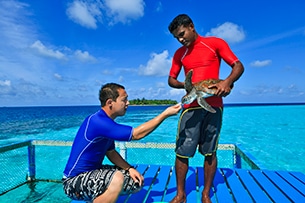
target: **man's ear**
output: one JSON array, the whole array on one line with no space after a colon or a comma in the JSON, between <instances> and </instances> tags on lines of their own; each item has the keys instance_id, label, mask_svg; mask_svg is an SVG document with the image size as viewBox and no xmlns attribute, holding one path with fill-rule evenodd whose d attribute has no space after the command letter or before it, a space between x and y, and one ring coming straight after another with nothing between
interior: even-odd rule
<instances>
[{"instance_id":1,"label":"man's ear","mask_svg":"<svg viewBox=\"0 0 305 203\"><path fill-rule=\"evenodd\" d=\"M113 100L111 99L107 99L106 104L106 106L112 107L112 104Z\"/></svg>"},{"instance_id":2,"label":"man's ear","mask_svg":"<svg viewBox=\"0 0 305 203\"><path fill-rule=\"evenodd\" d=\"M195 29L195 27L193 23L190 23L189 26L190 29L193 30Z\"/></svg>"}]
</instances>

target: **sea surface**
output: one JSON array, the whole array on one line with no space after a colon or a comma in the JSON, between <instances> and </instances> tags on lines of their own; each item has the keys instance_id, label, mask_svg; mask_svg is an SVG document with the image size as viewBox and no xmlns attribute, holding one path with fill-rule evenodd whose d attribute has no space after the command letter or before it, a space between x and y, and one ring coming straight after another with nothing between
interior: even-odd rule
<instances>
[{"instance_id":1,"label":"sea surface","mask_svg":"<svg viewBox=\"0 0 305 203\"><path fill-rule=\"evenodd\" d=\"M305 172L305 104L249 104L247 105L226 105L224 111L223 123L220 140L220 143L232 143L239 144L249 153L253 156L266 168L272 170L284 170ZM0 107L0 146L27 140L32 139L59 140L72 141L80 125L86 116L99 110L100 106L67 106L63 107ZM125 116L115 120L118 122L130 125L135 127L157 115L167 107L165 106L129 106L128 110ZM170 117L166 120L152 133L139 142L167 142L174 143L175 141L179 115Z\"/></svg>"}]
</instances>

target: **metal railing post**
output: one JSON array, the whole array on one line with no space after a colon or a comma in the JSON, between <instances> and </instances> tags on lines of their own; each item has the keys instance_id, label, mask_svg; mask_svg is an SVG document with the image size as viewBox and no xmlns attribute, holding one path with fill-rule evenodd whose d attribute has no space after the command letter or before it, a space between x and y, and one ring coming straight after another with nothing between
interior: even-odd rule
<instances>
[{"instance_id":1,"label":"metal railing post","mask_svg":"<svg viewBox=\"0 0 305 203\"><path fill-rule=\"evenodd\" d=\"M235 158L234 168L241 168L241 157L238 153L237 154L235 150L234 152L235 156L234 154Z\"/></svg>"},{"instance_id":2,"label":"metal railing post","mask_svg":"<svg viewBox=\"0 0 305 203\"><path fill-rule=\"evenodd\" d=\"M34 146L32 142L30 142L30 144L28 146L28 169L27 180L30 181L35 181L36 172L35 157L35 144Z\"/></svg>"},{"instance_id":3,"label":"metal railing post","mask_svg":"<svg viewBox=\"0 0 305 203\"><path fill-rule=\"evenodd\" d=\"M242 160L240 154L237 153L236 148L233 150L233 160L234 158L233 162L234 168L240 168L238 169L242 168Z\"/></svg>"},{"instance_id":4,"label":"metal railing post","mask_svg":"<svg viewBox=\"0 0 305 203\"><path fill-rule=\"evenodd\" d=\"M127 160L127 149L125 143L126 142L119 142L120 155L124 158L123 159Z\"/></svg>"}]
</instances>

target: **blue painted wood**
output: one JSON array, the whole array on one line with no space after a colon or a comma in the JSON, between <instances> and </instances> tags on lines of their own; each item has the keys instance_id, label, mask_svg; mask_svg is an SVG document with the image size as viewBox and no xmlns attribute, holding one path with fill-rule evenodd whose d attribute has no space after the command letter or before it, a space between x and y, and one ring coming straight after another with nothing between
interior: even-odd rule
<instances>
[{"instance_id":1,"label":"blue painted wood","mask_svg":"<svg viewBox=\"0 0 305 203\"><path fill-rule=\"evenodd\" d=\"M150 165L144 175L144 185L142 189L138 192L134 194L132 194L128 200L128 202L132 203L139 202L152 202L152 200L144 201L149 192L149 190L154 181L156 176L159 169L159 166L155 165Z\"/></svg>"},{"instance_id":2,"label":"blue painted wood","mask_svg":"<svg viewBox=\"0 0 305 203\"><path fill-rule=\"evenodd\" d=\"M300 172L290 172L290 174L292 174L294 176L298 179L305 184L305 174L304 174Z\"/></svg>"},{"instance_id":3,"label":"blue painted wood","mask_svg":"<svg viewBox=\"0 0 305 203\"><path fill-rule=\"evenodd\" d=\"M236 201L242 203L253 202L252 198L251 197L240 181L236 174L234 170L230 169L226 168L228 169L221 169L221 170L223 174L226 178L228 185L230 188Z\"/></svg>"},{"instance_id":4,"label":"blue painted wood","mask_svg":"<svg viewBox=\"0 0 305 203\"><path fill-rule=\"evenodd\" d=\"M305 197L283 179L283 178L273 171L271 171L265 170L264 172L273 183L277 185L277 186L282 192L284 194L293 202L305 202Z\"/></svg>"},{"instance_id":5,"label":"blue painted wood","mask_svg":"<svg viewBox=\"0 0 305 203\"><path fill-rule=\"evenodd\" d=\"M159 202L163 201L164 196L168 181L170 177L171 166L162 166L161 165L160 170L153 185L152 186L151 190L147 199L150 200L150 199L154 202Z\"/></svg>"},{"instance_id":6,"label":"blue painted wood","mask_svg":"<svg viewBox=\"0 0 305 203\"><path fill-rule=\"evenodd\" d=\"M176 188L176 173L174 167L173 168L171 174L170 179L168 183L167 189L165 195L164 200L162 201L168 202L170 201L175 197L177 189Z\"/></svg>"},{"instance_id":7,"label":"blue painted wood","mask_svg":"<svg viewBox=\"0 0 305 203\"><path fill-rule=\"evenodd\" d=\"M244 203L253 202L279 202L283 203L288 202L305 202L305 176L303 173L282 171L254 170L218 168L213 183L213 188L211 191L211 201L214 203L221 203L240 202ZM176 194L176 177L175 170L170 166L161 166L153 165L149 166L145 165L138 165L137 170L144 175L145 180L143 189L137 193L126 196L120 196L117 203L138 203L169 202ZM203 189L204 173L202 167L190 167L186 179L186 184L187 202L195 203L200 202L202 189ZM86 203L82 201L72 201L72 203ZM198 185L196 185L197 181L198 179Z\"/></svg>"},{"instance_id":8,"label":"blue painted wood","mask_svg":"<svg viewBox=\"0 0 305 203\"><path fill-rule=\"evenodd\" d=\"M226 185L226 182L222 174L221 173L220 169L217 169L215 175L213 183L214 189L217 196L218 203L228 203L233 202L233 199Z\"/></svg>"},{"instance_id":9,"label":"blue painted wood","mask_svg":"<svg viewBox=\"0 0 305 203\"><path fill-rule=\"evenodd\" d=\"M244 184L246 188L246 189L250 194L254 200L254 202L271 202L271 201L264 191L262 189L253 178L249 173L249 171L248 170L240 169L236 169L236 172L239 177Z\"/></svg>"},{"instance_id":10,"label":"blue painted wood","mask_svg":"<svg viewBox=\"0 0 305 203\"><path fill-rule=\"evenodd\" d=\"M305 196L305 183L301 181L298 177L298 174L297 174L293 172L283 171L277 171L276 173L280 175L283 178L292 186L304 196Z\"/></svg>"},{"instance_id":11,"label":"blue painted wood","mask_svg":"<svg viewBox=\"0 0 305 203\"><path fill-rule=\"evenodd\" d=\"M269 196L274 202L289 203L287 202L291 203L291 201L273 184L266 176L261 170L251 170L250 172L259 183L261 187Z\"/></svg>"},{"instance_id":12,"label":"blue painted wood","mask_svg":"<svg viewBox=\"0 0 305 203\"><path fill-rule=\"evenodd\" d=\"M131 195L120 195L118 198L117 203L120 203L127 202ZM135 168L140 172L138 173L144 174L147 168L147 165L136 165Z\"/></svg>"},{"instance_id":13,"label":"blue painted wood","mask_svg":"<svg viewBox=\"0 0 305 203\"><path fill-rule=\"evenodd\" d=\"M197 167L198 180L198 184L199 190L198 188L199 193L199 197L201 197L202 192L204 188L204 171L203 167ZM211 199L212 203L216 203L217 202L216 198L216 194L214 194L213 190L211 187L210 194L211 195L209 195Z\"/></svg>"},{"instance_id":14,"label":"blue painted wood","mask_svg":"<svg viewBox=\"0 0 305 203\"><path fill-rule=\"evenodd\" d=\"M186 186L185 184L187 197L187 202L191 202L195 203L197 202L197 198L196 183L196 168L190 166L186 177Z\"/></svg>"}]
</instances>

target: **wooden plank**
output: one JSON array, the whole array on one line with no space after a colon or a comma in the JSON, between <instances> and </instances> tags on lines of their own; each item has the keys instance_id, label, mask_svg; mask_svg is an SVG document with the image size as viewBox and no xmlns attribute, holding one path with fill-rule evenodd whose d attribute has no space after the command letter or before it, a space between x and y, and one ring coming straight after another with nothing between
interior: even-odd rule
<instances>
[{"instance_id":1,"label":"wooden plank","mask_svg":"<svg viewBox=\"0 0 305 203\"><path fill-rule=\"evenodd\" d=\"M176 175L174 167L173 166L172 171L170 174L170 177L167 187L164 199L163 201L168 202L170 201L175 197L177 189L176 188Z\"/></svg>"},{"instance_id":2,"label":"wooden plank","mask_svg":"<svg viewBox=\"0 0 305 203\"><path fill-rule=\"evenodd\" d=\"M300 193L293 187L289 184L280 176L275 172L273 171L265 170L263 171L271 180L282 192L284 194L293 202L301 202L301 200L305 200L304 196Z\"/></svg>"},{"instance_id":3,"label":"wooden plank","mask_svg":"<svg viewBox=\"0 0 305 203\"><path fill-rule=\"evenodd\" d=\"M253 202L269 202L271 201L264 191L257 183L249 173L249 171L244 169L236 169L236 172L250 194L255 201Z\"/></svg>"},{"instance_id":4,"label":"wooden plank","mask_svg":"<svg viewBox=\"0 0 305 203\"><path fill-rule=\"evenodd\" d=\"M190 166L186 176L186 184L185 186L186 188L187 202L197 202L196 182L196 168ZM168 202L174 198L176 194L177 190L176 185L176 177L175 170L173 170L170 179L166 193L166 196L164 197L164 201Z\"/></svg>"},{"instance_id":5,"label":"wooden plank","mask_svg":"<svg viewBox=\"0 0 305 203\"><path fill-rule=\"evenodd\" d=\"M237 203L238 202L253 202L253 201L251 197L239 179L234 170L226 168L227 169L221 169L221 170L227 181L228 185L230 188Z\"/></svg>"},{"instance_id":6,"label":"wooden plank","mask_svg":"<svg viewBox=\"0 0 305 203\"><path fill-rule=\"evenodd\" d=\"M196 203L197 201L196 181L196 168L194 167L189 167L189 169L186 178L186 182L185 186L186 188L187 202L189 202Z\"/></svg>"},{"instance_id":7,"label":"wooden plank","mask_svg":"<svg viewBox=\"0 0 305 203\"><path fill-rule=\"evenodd\" d=\"M305 196L305 183L304 183L297 178L298 176L298 174L292 175L294 174L293 172L283 171L277 171L278 174L287 181L291 185L297 190L304 196Z\"/></svg>"},{"instance_id":8,"label":"wooden plank","mask_svg":"<svg viewBox=\"0 0 305 203\"><path fill-rule=\"evenodd\" d=\"M199 193L200 198L201 196L201 194L204 188L204 171L203 167L197 167L198 181ZM216 195L214 193L212 187L209 194L209 195L211 199L212 203L216 203L217 202L216 197Z\"/></svg>"},{"instance_id":9,"label":"wooden plank","mask_svg":"<svg viewBox=\"0 0 305 203\"><path fill-rule=\"evenodd\" d=\"M265 176L261 170L249 170L250 173L256 180L268 195L274 202L280 202L282 203L291 202L276 186Z\"/></svg>"},{"instance_id":10,"label":"wooden plank","mask_svg":"<svg viewBox=\"0 0 305 203\"><path fill-rule=\"evenodd\" d=\"M299 180L304 184L305 184L305 174L304 174L300 172L290 172L290 174L291 174Z\"/></svg>"},{"instance_id":11,"label":"wooden plank","mask_svg":"<svg viewBox=\"0 0 305 203\"><path fill-rule=\"evenodd\" d=\"M144 177L144 185L142 189L138 192L133 194L132 193L130 197L128 200L129 203L142 202L146 202L145 200L147 195L148 195L149 190L154 181L156 176L159 169L159 166L155 165L150 165L152 166L149 166L147 171L145 172Z\"/></svg>"},{"instance_id":12,"label":"wooden plank","mask_svg":"<svg viewBox=\"0 0 305 203\"><path fill-rule=\"evenodd\" d=\"M158 202L162 201L165 193L165 191L169 177L171 169L171 167L169 166L161 166L157 177L153 184L148 196L146 202Z\"/></svg>"},{"instance_id":13,"label":"wooden plank","mask_svg":"<svg viewBox=\"0 0 305 203\"><path fill-rule=\"evenodd\" d=\"M220 170L221 169L217 169L215 175L213 183L214 190L217 197L218 203L226 203L233 202L233 199L226 184L226 182Z\"/></svg>"}]
</instances>

